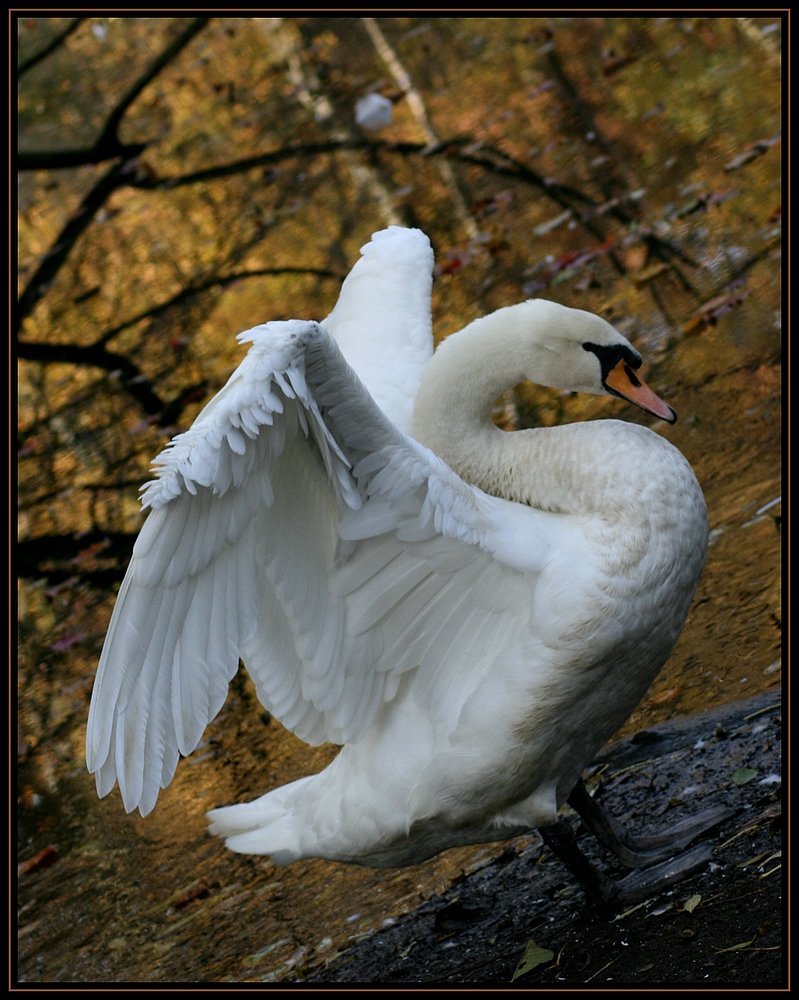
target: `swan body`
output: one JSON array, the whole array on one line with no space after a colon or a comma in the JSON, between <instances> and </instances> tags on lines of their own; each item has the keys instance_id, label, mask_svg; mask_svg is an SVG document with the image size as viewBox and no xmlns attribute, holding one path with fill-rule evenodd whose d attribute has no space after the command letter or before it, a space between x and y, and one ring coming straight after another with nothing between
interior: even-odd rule
<instances>
[{"instance_id":1,"label":"swan body","mask_svg":"<svg viewBox=\"0 0 799 1000\"><path fill-rule=\"evenodd\" d=\"M343 744L329 767L243 804L212 810L211 827L234 851L269 855L277 864L316 856L376 866L412 865L452 846L510 837L554 822L582 770L638 703L679 636L704 562L708 526L703 496L689 464L671 444L647 428L612 420L506 433L491 424L490 407L500 392L524 378L561 388L624 396L665 420L675 415L636 375L641 359L625 338L598 316L536 299L478 319L431 352L430 299L432 252L423 233L394 227L372 237L328 320L267 323L240 335L250 351L225 387L159 458L157 478L144 489L143 504L150 507L112 617L94 688L87 735L87 760L103 796L118 782L126 809L147 813L220 708L241 657L265 707L305 741Z\"/></svg>"}]
</instances>

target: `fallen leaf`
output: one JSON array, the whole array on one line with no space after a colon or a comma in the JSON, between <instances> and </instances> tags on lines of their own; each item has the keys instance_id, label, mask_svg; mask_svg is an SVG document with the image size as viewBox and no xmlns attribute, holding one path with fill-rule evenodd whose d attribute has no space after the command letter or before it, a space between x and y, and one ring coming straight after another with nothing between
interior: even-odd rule
<instances>
[{"instance_id":1,"label":"fallen leaf","mask_svg":"<svg viewBox=\"0 0 799 1000\"><path fill-rule=\"evenodd\" d=\"M724 169L728 171L734 170L767 151L771 147L781 141L781 134L779 131L771 136L753 143L726 165Z\"/></svg>"},{"instance_id":2,"label":"fallen leaf","mask_svg":"<svg viewBox=\"0 0 799 1000\"><path fill-rule=\"evenodd\" d=\"M525 974L543 963L551 961L554 957L554 952L548 949L540 947L530 938L527 943L524 953L512 977L512 981Z\"/></svg>"},{"instance_id":3,"label":"fallen leaf","mask_svg":"<svg viewBox=\"0 0 799 1000\"><path fill-rule=\"evenodd\" d=\"M646 700L645 705L659 705L671 702L680 697L683 693L681 688L669 688L654 694Z\"/></svg>"},{"instance_id":4,"label":"fallen leaf","mask_svg":"<svg viewBox=\"0 0 799 1000\"><path fill-rule=\"evenodd\" d=\"M58 853L55 846L49 845L30 858L18 864L18 875L27 874L45 868L50 867L58 858Z\"/></svg>"},{"instance_id":5,"label":"fallen leaf","mask_svg":"<svg viewBox=\"0 0 799 1000\"><path fill-rule=\"evenodd\" d=\"M758 772L757 770L750 768L742 768L735 771L732 776L734 783L738 785L742 785L752 781L757 776Z\"/></svg>"},{"instance_id":6,"label":"fallen leaf","mask_svg":"<svg viewBox=\"0 0 799 1000\"><path fill-rule=\"evenodd\" d=\"M701 901L701 895L695 894L687 899L683 905L683 910L692 913L697 906Z\"/></svg>"},{"instance_id":7,"label":"fallen leaf","mask_svg":"<svg viewBox=\"0 0 799 1000\"><path fill-rule=\"evenodd\" d=\"M212 891L204 879L199 879L172 897L168 904L178 910L183 909L196 900L207 898Z\"/></svg>"},{"instance_id":8,"label":"fallen leaf","mask_svg":"<svg viewBox=\"0 0 799 1000\"><path fill-rule=\"evenodd\" d=\"M752 945L754 941L754 937L751 940L733 945L725 948L715 949L716 953L722 953L746 949Z\"/></svg>"},{"instance_id":9,"label":"fallen leaf","mask_svg":"<svg viewBox=\"0 0 799 1000\"><path fill-rule=\"evenodd\" d=\"M718 320L732 310L740 306L750 293L736 284L722 294L708 301L682 325L683 333L690 333L705 326L714 326Z\"/></svg>"},{"instance_id":10,"label":"fallen leaf","mask_svg":"<svg viewBox=\"0 0 799 1000\"><path fill-rule=\"evenodd\" d=\"M543 236L553 231L573 217L573 213L570 208L546 222L540 224L534 228L533 233L537 236Z\"/></svg>"},{"instance_id":11,"label":"fallen leaf","mask_svg":"<svg viewBox=\"0 0 799 1000\"><path fill-rule=\"evenodd\" d=\"M660 262L643 269L631 277L635 284L640 286L645 284L670 270L669 266Z\"/></svg>"},{"instance_id":12,"label":"fallen leaf","mask_svg":"<svg viewBox=\"0 0 799 1000\"><path fill-rule=\"evenodd\" d=\"M51 644L50 648L54 651L58 652L62 652L68 649L74 645L84 641L87 637L85 633L79 632L75 632L65 634Z\"/></svg>"}]
</instances>

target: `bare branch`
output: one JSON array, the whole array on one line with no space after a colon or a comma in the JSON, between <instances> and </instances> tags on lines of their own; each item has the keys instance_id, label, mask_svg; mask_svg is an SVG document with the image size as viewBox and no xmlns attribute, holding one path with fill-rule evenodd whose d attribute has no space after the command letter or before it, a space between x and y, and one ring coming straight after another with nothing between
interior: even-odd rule
<instances>
[{"instance_id":1,"label":"bare branch","mask_svg":"<svg viewBox=\"0 0 799 1000\"><path fill-rule=\"evenodd\" d=\"M176 177L155 177L142 173L129 177L130 186L147 189L171 189L235 175L256 168L261 168L293 158L301 158L347 150L380 151L406 156L445 157L511 178L534 187L559 206L574 211L576 220L601 243L606 242L606 234L590 212L600 206L596 200L571 186L550 181L519 160L492 147L463 137L442 141L434 145L416 142L392 142L359 138L330 139L322 142L286 146L279 149ZM619 273L624 273L625 267L611 250L608 256ZM621 221L630 221L630 216L615 208L611 213Z\"/></svg>"},{"instance_id":2,"label":"bare branch","mask_svg":"<svg viewBox=\"0 0 799 1000\"><path fill-rule=\"evenodd\" d=\"M148 143L125 144L113 141L102 146L96 142L93 146L76 149L32 152L20 152L16 159L17 170L37 170L64 169L95 164L120 157L131 159L141 154L147 147Z\"/></svg>"},{"instance_id":3,"label":"bare branch","mask_svg":"<svg viewBox=\"0 0 799 1000\"><path fill-rule=\"evenodd\" d=\"M72 150L33 152L19 151L17 165L20 170L73 168L77 166L94 164L119 157L133 158L141 153L150 143L123 144L118 136L119 127L128 109L146 87L161 71L208 23L210 18L194 18L189 24L152 62L120 99L110 113L95 143L90 147Z\"/></svg>"},{"instance_id":4,"label":"bare branch","mask_svg":"<svg viewBox=\"0 0 799 1000\"><path fill-rule=\"evenodd\" d=\"M201 17L192 20L189 24L153 61L133 84L111 112L97 141L97 146L101 147L117 141L117 130L127 110L143 90L158 74L209 22L211 18Z\"/></svg>"},{"instance_id":5,"label":"bare branch","mask_svg":"<svg viewBox=\"0 0 799 1000\"><path fill-rule=\"evenodd\" d=\"M118 334L142 321L154 319L185 301L189 300L212 288L225 287L235 282L253 277L280 276L288 274L309 275L343 281L344 276L331 270L318 268L284 267L280 268L263 268L251 269L214 276L202 282L190 285L175 294L164 302L151 307L135 315L105 331L95 344L99 345L106 344Z\"/></svg>"},{"instance_id":6,"label":"bare branch","mask_svg":"<svg viewBox=\"0 0 799 1000\"><path fill-rule=\"evenodd\" d=\"M34 579L45 577L53 581L60 581L76 576L82 581L108 585L121 579L136 537L136 532L106 532L96 529L78 536L74 534L47 534L19 542L14 550L16 575L21 578ZM99 543L104 547L97 561L106 564L112 562L111 568L100 568L80 567L79 562L81 553Z\"/></svg>"},{"instance_id":7,"label":"bare branch","mask_svg":"<svg viewBox=\"0 0 799 1000\"><path fill-rule=\"evenodd\" d=\"M86 19L82 18L74 18L63 31L56 35L51 41L38 52L34 54L17 66L17 77L21 76L47 57L59 47L81 24Z\"/></svg>"},{"instance_id":8,"label":"bare branch","mask_svg":"<svg viewBox=\"0 0 799 1000\"><path fill-rule=\"evenodd\" d=\"M167 412L171 415L173 407L166 404L155 391L150 382L137 366L127 357L97 345L85 346L69 344L38 343L27 341L18 341L18 356L23 359L43 363L65 363L97 367L110 372L118 372L123 385L149 415L154 416L162 426L170 422L165 416Z\"/></svg>"},{"instance_id":9,"label":"bare branch","mask_svg":"<svg viewBox=\"0 0 799 1000\"><path fill-rule=\"evenodd\" d=\"M127 182L126 174L130 169L130 161L122 161L113 165L88 192L44 256L23 290L18 301L18 327L29 316L48 289L76 242L91 223L96 213L113 191Z\"/></svg>"},{"instance_id":10,"label":"bare branch","mask_svg":"<svg viewBox=\"0 0 799 1000\"><path fill-rule=\"evenodd\" d=\"M537 187L563 207L570 206L571 202L559 199L570 197L595 207L597 203L588 196L566 185L548 181L535 171L508 155L489 146L475 142L469 137L459 137L441 141L433 145L419 142L393 142L356 137L284 146L278 149L175 177L132 176L129 180L130 186L148 189L170 189L230 176L260 167L264 167L290 159L312 157L321 153L333 153L345 150L383 151L405 156L422 156L428 158L443 156L465 163L479 166L485 170L516 178Z\"/></svg>"}]
</instances>

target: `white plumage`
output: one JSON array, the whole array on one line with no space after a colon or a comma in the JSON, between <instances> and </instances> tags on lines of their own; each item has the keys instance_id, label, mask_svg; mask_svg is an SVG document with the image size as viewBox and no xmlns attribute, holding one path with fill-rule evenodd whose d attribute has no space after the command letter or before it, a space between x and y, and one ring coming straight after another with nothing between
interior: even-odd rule
<instances>
[{"instance_id":1,"label":"white plumage","mask_svg":"<svg viewBox=\"0 0 799 1000\"><path fill-rule=\"evenodd\" d=\"M264 706L305 741L342 743L344 747L328 768L246 804L213 810L210 827L236 851L271 855L278 863L316 856L381 866L416 863L449 846L505 838L553 822L584 767L639 701L679 635L704 561L707 527L703 495L687 462L668 442L645 428L612 420L506 434L490 423L491 404L502 390L527 376L545 385L625 396L665 420L675 415L635 374L641 359L624 338L600 317L535 299L471 323L432 354L430 307L432 252L424 233L395 227L375 235L343 286L339 302L328 320L267 323L239 336L250 351L224 388L157 460L157 478L144 489L143 503L150 508L114 610L92 695L86 758L103 796L118 782L126 809L146 813L219 710L241 657Z\"/></svg>"}]
</instances>

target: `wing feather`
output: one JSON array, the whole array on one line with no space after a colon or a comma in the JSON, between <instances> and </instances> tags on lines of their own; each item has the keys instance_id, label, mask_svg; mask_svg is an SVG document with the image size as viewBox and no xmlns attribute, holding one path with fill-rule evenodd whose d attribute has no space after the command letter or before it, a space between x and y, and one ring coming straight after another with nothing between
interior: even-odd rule
<instances>
[{"instance_id":1,"label":"wing feather","mask_svg":"<svg viewBox=\"0 0 799 1000\"><path fill-rule=\"evenodd\" d=\"M98 670L87 732L87 759L102 796L118 781L127 810L149 811L174 773L178 757L194 750L208 722L219 712L241 656L264 706L307 742L348 742L365 736L382 704L397 693L403 673L419 670L419 688L435 704L451 689L451 677L483 671L528 622L532 582L547 545L537 537L533 514L516 525L528 533L532 554L528 565L505 540L506 508L459 479L443 462L399 430L375 403L326 331L317 324L294 321L263 325L240 336L252 344L244 361L187 432L177 437L157 461L157 478L144 488L143 505L151 507L117 600Z\"/></svg>"},{"instance_id":2,"label":"wing feather","mask_svg":"<svg viewBox=\"0 0 799 1000\"><path fill-rule=\"evenodd\" d=\"M413 403L424 370L433 352L431 296L432 292L433 252L428 238L421 230L391 227L373 235L370 242L361 248L361 257L345 280L335 308L322 325L333 336L347 361L387 417L402 431L410 432Z\"/></svg>"}]
</instances>

